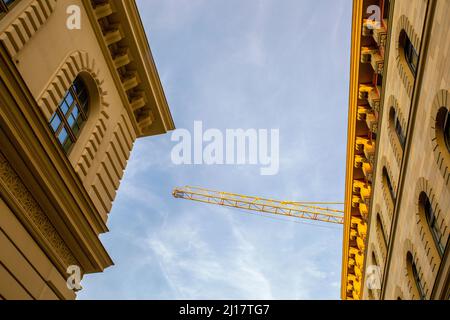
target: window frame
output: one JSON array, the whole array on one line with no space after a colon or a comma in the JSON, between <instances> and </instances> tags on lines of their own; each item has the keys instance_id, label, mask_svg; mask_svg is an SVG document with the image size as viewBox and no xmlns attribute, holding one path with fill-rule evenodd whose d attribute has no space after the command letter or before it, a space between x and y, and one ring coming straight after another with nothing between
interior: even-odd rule
<instances>
[{"instance_id":1,"label":"window frame","mask_svg":"<svg viewBox=\"0 0 450 320\"><path fill-rule=\"evenodd\" d=\"M0 0L0 17L5 14L9 12L14 5L17 4L18 0L13 0L9 3L8 3L4 0Z\"/></svg>"},{"instance_id":2,"label":"window frame","mask_svg":"<svg viewBox=\"0 0 450 320\"><path fill-rule=\"evenodd\" d=\"M450 154L450 110L447 109L447 112L443 122L442 130L444 138L444 141L447 148L447 150Z\"/></svg>"},{"instance_id":3,"label":"window frame","mask_svg":"<svg viewBox=\"0 0 450 320\"><path fill-rule=\"evenodd\" d=\"M444 245L441 241L443 236L437 224L436 215L431 202L427 194L424 191L421 195L422 198L420 202L422 207L423 212L429 229L435 243L436 248L440 256L442 257L444 253L445 249Z\"/></svg>"},{"instance_id":4,"label":"window frame","mask_svg":"<svg viewBox=\"0 0 450 320\"><path fill-rule=\"evenodd\" d=\"M384 243L384 247L386 248L387 251L389 244L387 238L387 236L384 229L383 221L381 219L381 215L378 211L377 213L376 222L379 227L380 231L381 232Z\"/></svg>"},{"instance_id":5,"label":"window frame","mask_svg":"<svg viewBox=\"0 0 450 320\"><path fill-rule=\"evenodd\" d=\"M409 68L413 75L414 76L416 76L417 72L418 65L419 59L419 54L418 54L416 49L410 39L407 33L403 29L402 42L402 47L405 59L406 62Z\"/></svg>"},{"instance_id":6,"label":"window frame","mask_svg":"<svg viewBox=\"0 0 450 320\"><path fill-rule=\"evenodd\" d=\"M395 205L396 200L396 196L395 191L393 187L392 182L389 176L389 173L386 167L383 167L383 168L382 172L385 178L387 186L393 202Z\"/></svg>"},{"instance_id":7,"label":"window frame","mask_svg":"<svg viewBox=\"0 0 450 320\"><path fill-rule=\"evenodd\" d=\"M66 153L68 153L76 142L84 125L88 121L89 105L89 94L87 86L81 78L78 76L72 83L57 107L49 122L50 127L58 141ZM65 130L65 137L61 140L61 135ZM59 122L55 127L54 124L57 117ZM82 95L86 97L82 101L81 99ZM75 116L75 109L79 110ZM73 117L73 124L69 123ZM67 100L70 94L71 99ZM76 87L81 85L81 89ZM66 110L62 110L64 105ZM72 100L69 105L68 101Z\"/></svg>"},{"instance_id":8,"label":"window frame","mask_svg":"<svg viewBox=\"0 0 450 320\"><path fill-rule=\"evenodd\" d=\"M411 265L412 275L415 282L415 284L419 294L420 300L425 300L425 291L421 281L420 276L418 272L417 267L415 263L412 258L411 263Z\"/></svg>"},{"instance_id":9,"label":"window frame","mask_svg":"<svg viewBox=\"0 0 450 320\"><path fill-rule=\"evenodd\" d=\"M396 110L392 105L391 108L390 115L391 125L393 129L396 133L398 140L403 151L406 143L406 135L402 126L400 119Z\"/></svg>"},{"instance_id":10,"label":"window frame","mask_svg":"<svg viewBox=\"0 0 450 320\"><path fill-rule=\"evenodd\" d=\"M402 149L404 149L406 141L406 136L404 133L403 128L401 124L400 120L397 114L398 113L395 113L394 118L395 127L395 131L399 140Z\"/></svg>"}]
</instances>

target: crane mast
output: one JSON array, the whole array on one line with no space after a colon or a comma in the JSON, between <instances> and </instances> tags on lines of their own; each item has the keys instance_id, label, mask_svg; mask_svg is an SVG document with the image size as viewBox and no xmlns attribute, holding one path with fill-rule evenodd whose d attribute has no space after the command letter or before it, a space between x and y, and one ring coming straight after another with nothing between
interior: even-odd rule
<instances>
[{"instance_id":1,"label":"crane mast","mask_svg":"<svg viewBox=\"0 0 450 320\"><path fill-rule=\"evenodd\" d=\"M343 224L344 216L344 211L326 207L326 205L339 205L343 203L335 202L303 202L281 201L220 191L217 191L198 187L187 186L175 188L172 193L175 198L179 198L211 204L248 210L276 215L278 215L337 224Z\"/></svg>"}]
</instances>

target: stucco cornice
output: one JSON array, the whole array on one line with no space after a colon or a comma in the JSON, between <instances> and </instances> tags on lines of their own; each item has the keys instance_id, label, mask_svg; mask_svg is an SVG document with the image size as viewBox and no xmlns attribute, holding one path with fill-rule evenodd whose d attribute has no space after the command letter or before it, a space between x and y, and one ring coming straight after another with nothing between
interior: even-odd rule
<instances>
[{"instance_id":1,"label":"stucco cornice","mask_svg":"<svg viewBox=\"0 0 450 320\"><path fill-rule=\"evenodd\" d=\"M112 74L123 103L133 123L134 128L138 137L160 134L164 133L175 128L171 114L147 40L143 26L134 0L113 1L107 0L83 0L88 15L94 28L95 32Z\"/></svg>"},{"instance_id":2,"label":"stucco cornice","mask_svg":"<svg viewBox=\"0 0 450 320\"><path fill-rule=\"evenodd\" d=\"M349 240L352 203L353 170L354 160L354 145L356 134L356 110L358 98L358 82L359 64L360 42L361 33L362 1L353 1L352 31L351 38L350 76L349 95L348 123L347 136L347 160L346 167L345 190L345 197L343 237L342 267L341 282L341 298L346 300L347 294L348 268L349 251L350 245Z\"/></svg>"}]
</instances>

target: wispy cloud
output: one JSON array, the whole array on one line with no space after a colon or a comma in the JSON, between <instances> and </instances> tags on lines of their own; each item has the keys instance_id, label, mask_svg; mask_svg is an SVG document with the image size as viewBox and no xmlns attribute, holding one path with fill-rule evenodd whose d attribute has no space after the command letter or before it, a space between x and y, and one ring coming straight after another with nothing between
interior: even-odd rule
<instances>
[{"instance_id":1,"label":"wispy cloud","mask_svg":"<svg viewBox=\"0 0 450 320\"><path fill-rule=\"evenodd\" d=\"M247 194L290 200L340 200L343 195L347 99L348 47L351 1L254 0L250 1L162 0L139 0L138 4L163 84L177 127L192 129L194 120L202 120L207 128L280 128L280 173L275 177L261 177L256 166L174 166L170 160L171 143L169 135L145 138L137 142L108 222L111 231L101 237L116 264L103 274L86 276L79 298L216 299L292 299L339 298L342 229L336 226L314 226L261 217L231 209L173 199L170 194L173 187L188 184Z\"/></svg>"}]
</instances>

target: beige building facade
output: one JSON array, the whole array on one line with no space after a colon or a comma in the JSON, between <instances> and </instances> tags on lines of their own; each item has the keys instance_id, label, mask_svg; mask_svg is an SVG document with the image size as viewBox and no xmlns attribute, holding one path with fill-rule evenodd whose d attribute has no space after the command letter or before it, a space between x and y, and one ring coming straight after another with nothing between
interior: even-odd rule
<instances>
[{"instance_id":1,"label":"beige building facade","mask_svg":"<svg viewBox=\"0 0 450 320\"><path fill-rule=\"evenodd\" d=\"M101 272L113 263L99 239L99 234L107 232L107 220L135 140L141 137L162 134L174 129L174 124L147 41L135 2L131 0L120 1L104 0L0 0L0 248L0 299L74 299L77 292L68 288L66 282L70 266L80 267L81 275L86 273Z\"/></svg>"},{"instance_id":2,"label":"beige building facade","mask_svg":"<svg viewBox=\"0 0 450 320\"><path fill-rule=\"evenodd\" d=\"M342 283L342 299L450 299L450 265L448 244L450 220L450 22L450 2L445 0L423 0L354 1L353 12L352 48L346 188ZM374 25L374 7L381 8L381 24Z\"/></svg>"}]
</instances>

